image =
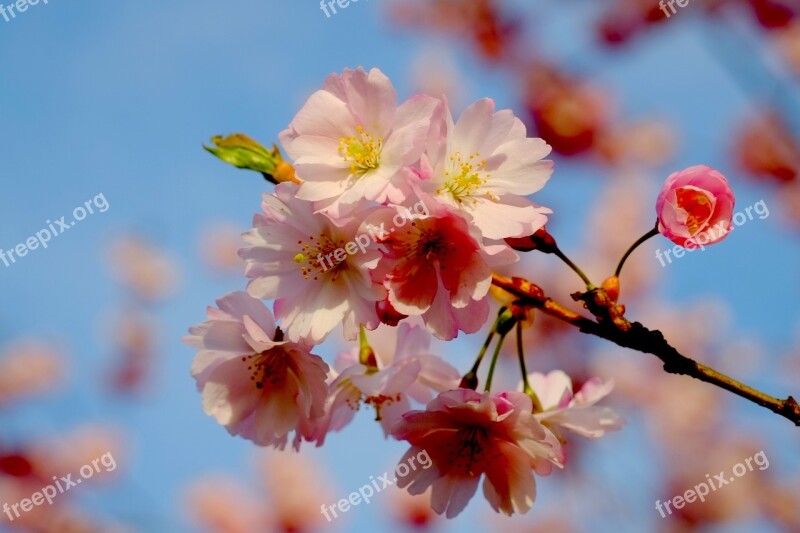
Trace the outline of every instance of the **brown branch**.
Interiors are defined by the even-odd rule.
[[[791,396],[784,400],[779,399],[759,391],[724,374],[684,356],[668,343],[660,331],[649,329],[637,322],[631,323],[617,315],[605,320],[603,314],[584,297],[581,298],[592,312],[599,317],[597,321],[572,311],[545,295],[542,289],[528,280],[494,275],[493,284],[518,298],[518,304],[535,308],[576,327],[583,333],[600,337],[623,347],[654,355],[663,362],[665,371],[672,374],[682,374],[715,385],[768,409],[794,422],[796,426],[800,426],[800,404]],[[597,295],[602,301],[603,293]]]

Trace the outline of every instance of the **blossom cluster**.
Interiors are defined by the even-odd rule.
[[[410,443],[407,455],[428,452],[434,466],[403,479],[412,495],[430,491],[433,510],[451,517],[462,511],[484,477],[484,495],[495,510],[508,514],[530,510],[535,496],[534,473],[547,476],[553,467],[565,466],[564,431],[595,439],[623,424],[612,410],[595,406],[614,386],[593,378],[573,395],[572,380],[561,371],[527,376],[519,391],[476,392],[453,366],[430,350],[431,335],[447,342],[462,333],[475,333],[488,322],[493,269],[518,261],[518,254],[504,240],[527,237],[542,229],[551,211],[527,198],[545,185],[551,174],[550,148],[542,139],[528,137],[525,125],[509,110],[496,110],[492,99],[477,100],[455,120],[445,99],[419,94],[400,104],[390,80],[379,70],[356,69],[333,75],[308,100],[279,138],[295,173],[263,196],[262,212],[256,215],[240,255],[246,262],[247,290],[221,296],[203,323],[190,329],[186,342],[198,350],[192,369],[205,411],[230,432],[264,446],[299,448],[303,440],[322,445],[330,432],[340,431],[363,405],[373,407],[385,435]],[[341,324],[344,338],[355,343],[330,366],[313,351]]]

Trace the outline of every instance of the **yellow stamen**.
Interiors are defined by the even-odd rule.
[[[479,153],[471,154],[465,160],[462,156],[460,152],[456,152],[449,158],[448,169],[445,173],[445,182],[443,187],[436,191],[438,195],[446,191],[450,193],[456,201],[460,202],[467,197],[471,197],[480,186],[485,185],[492,174],[485,173],[486,169],[486,161],[481,159]]]
[[[360,176],[372,170],[379,168],[380,164],[380,158],[382,147],[382,137],[376,139],[366,132],[362,126],[357,126],[357,135],[339,138],[339,151],[345,162],[350,162],[350,171],[352,175]]]

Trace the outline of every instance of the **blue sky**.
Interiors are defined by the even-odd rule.
[[[56,339],[69,347],[73,366],[69,387],[56,401],[35,401],[0,416],[0,437],[11,441],[54,434],[86,421],[110,421],[131,433],[124,480],[106,493],[83,494],[87,508],[135,522],[146,531],[190,530],[176,510],[180,488],[206,470],[247,474],[253,447],[228,435],[203,414],[188,373],[192,352],[179,341],[188,326],[203,320],[205,307],[221,294],[244,287],[244,278],[213,278],[197,259],[196,240],[207,221],[228,220],[246,229],[259,204],[264,182],[215,161],[200,146],[213,134],[242,131],[270,143],[328,73],[359,65],[381,67],[405,97],[411,89],[409,66],[421,54],[445,46],[465,75],[467,101],[491,95],[501,108],[515,105],[515,89],[502,73],[483,68],[451,42],[389,26],[381,0],[362,1],[327,19],[315,1],[269,2],[255,0],[144,2],[116,2],[50,0],[6,23],[0,18],[0,184],[0,248],[7,249],[101,192],[111,207],[9,268],[0,267],[0,342],[27,334]],[[554,1],[522,11],[533,20],[547,17],[536,41],[542,52],[592,73],[596,81],[613,87],[619,109],[627,116],[653,115],[667,119],[681,132],[678,158],[653,177],[653,192],[667,171],[703,162],[726,171],[735,186],[740,207],[775,198],[736,175],[724,139],[751,101],[710,52],[704,27],[685,9],[661,31],[614,56],[594,50],[581,25],[592,9],[579,2],[559,9]],[[726,243],[671,266],[662,296],[675,303],[690,302],[698,294],[713,293],[732,305],[734,328],[752,334],[776,350],[793,340],[798,322],[796,276],[800,252],[795,237],[772,218],[744,226]],[[180,293],[155,311],[161,321],[160,360],[153,394],[142,401],[109,400],[102,392],[101,380],[108,363],[99,319],[116,309],[124,294],[107,275],[102,253],[118,233],[132,229],[157,242],[181,262],[186,276]],[[321,456],[345,494],[388,468],[405,446],[385,442],[366,414],[353,427],[329,440]],[[569,215],[590,202],[604,171],[589,164],[557,161],[555,176],[538,200],[557,209],[557,227],[566,248],[578,244],[582,217]],[[608,475],[632,457],[647,463],[633,431],[598,444],[591,456]],[[377,504],[350,512],[342,531],[370,532],[380,509]],[[632,532],[652,518],[650,498],[643,499],[641,516],[610,518]],[[478,496],[467,513],[448,526],[473,532],[476,516],[488,506]],[[777,439],[789,435],[781,421],[770,418],[760,424]],[[542,506],[558,504],[542,481]],[[750,418],[761,413],[739,401],[734,406]],[[761,383],[782,393],[765,371]],[[798,460],[785,459],[796,472]],[[646,486],[651,472],[639,476]]]

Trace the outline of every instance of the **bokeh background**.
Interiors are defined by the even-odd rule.
[[[664,239],[642,248],[626,269],[622,289],[629,316],[663,331],[683,352],[779,396],[800,393],[800,313],[797,309],[800,217],[800,143],[800,19],[795,5],[775,0],[694,1],[666,19],[654,0],[605,1],[361,0],[327,19],[316,1],[194,0],[115,2],[49,0],[0,25],[0,248],[7,250],[100,193],[110,206],[0,272],[0,505],[39,489],[55,473],[112,451],[118,467],[71,491],[26,524],[0,520],[1,531],[285,531],[508,531],[800,531],[800,434],[787,420],[709,386],[662,373],[655,358],[596,342],[542,318],[528,335],[529,370],[566,369],[579,380],[596,374],[618,382],[610,404],[629,421],[625,429],[598,441],[571,440],[569,468],[539,482],[538,504],[524,517],[495,517],[480,494],[455,521],[436,520],[416,502],[389,490],[328,525],[318,512],[394,466],[406,446],[385,440],[368,411],[319,450],[305,446],[300,456],[261,451],[227,433],[203,413],[189,371],[193,353],[180,339],[216,298],[246,285],[235,251],[268,186],[259,176],[228,167],[201,150],[211,135],[242,131],[270,144],[325,76],[351,66],[379,67],[390,76],[403,99],[418,91],[447,95],[458,110],[484,95],[513,110],[557,149],[555,176],[535,200],[555,210],[549,229],[594,279],[603,279],[627,245],[652,226],[657,188],[669,172],[700,162],[721,169],[731,180],[741,209],[763,200],[770,216],[749,221],[722,243],[662,267],[653,255]],[[751,473],[665,520],[655,509],[655,500],[667,500],[761,450],[769,457],[770,468]],[[535,280],[562,301],[581,284],[550,257],[529,257],[512,271]],[[483,337],[477,334],[440,347],[439,352],[465,372]],[[514,363],[511,356],[500,377],[514,386]],[[330,360],[343,345],[331,340],[320,352]]]

